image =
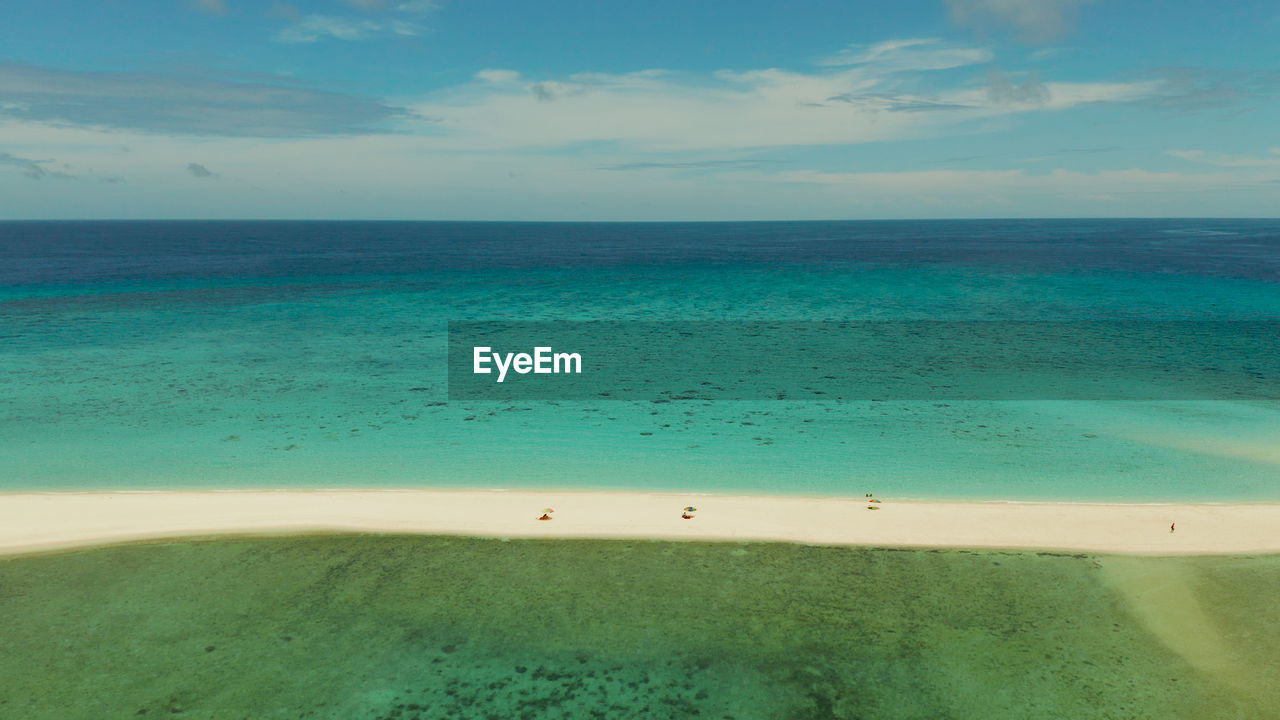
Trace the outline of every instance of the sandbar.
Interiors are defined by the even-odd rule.
[[[872,505],[863,498],[822,498],[621,492],[454,490],[266,490],[260,491],[174,491],[0,493],[0,554],[16,554],[135,541],[205,536],[321,532],[411,533],[522,538],[639,538],[677,540],[778,541],[824,545],[1033,549],[1165,555],[1280,553],[1280,504],[1098,504],[1035,502],[932,502],[885,499]],[[691,520],[680,517],[685,506],[698,507]],[[537,520],[545,508],[554,508],[550,521]]]

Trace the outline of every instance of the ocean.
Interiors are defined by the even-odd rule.
[[[288,488],[516,488],[611,489],[900,498],[1214,503],[1280,499],[1280,403],[1268,329],[1280,316],[1280,221],[1029,221],[647,224],[128,222],[0,223],[0,491]],[[774,720],[989,718],[1263,718],[1278,705],[1271,669],[1279,649],[1278,556],[1171,557],[991,550],[821,547],[789,543],[494,539],[337,533],[158,541],[0,558],[0,716],[31,719],[153,717],[372,720],[599,718]],[[454,356],[478,339],[513,335],[584,344],[585,365],[608,353],[611,370],[545,392],[547,376],[512,377],[513,387],[475,384]]]
[[[995,323],[1194,323],[1212,329],[1215,323],[1275,321],[1280,314],[1280,220],[1013,220],[1002,221],[723,223],[0,222],[0,490],[442,487],[601,489],[946,499],[1102,501],[1248,501],[1280,499],[1280,401],[1266,393],[1108,394],[1079,398],[1032,390],[1014,397],[820,392],[723,398],[579,397],[488,398],[451,395],[447,362],[450,323],[693,323],[711,327],[748,323]],[[1199,377],[1241,371],[1227,354],[1194,368]],[[1074,348],[1069,335],[1056,348],[1088,366],[1096,349]],[[1190,354],[1203,343],[1190,335],[1172,344]],[[1141,388],[1150,378],[1139,373],[1118,383]],[[1275,384],[1269,365],[1249,376]]]

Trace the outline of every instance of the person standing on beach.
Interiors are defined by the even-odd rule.
[[[1174,533],[1175,529],[1175,524],[1177,523],[1171,523],[1170,529],[1170,533]]]

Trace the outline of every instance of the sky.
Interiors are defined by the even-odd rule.
[[[189,218],[479,220],[762,220],[1011,217],[1276,217],[1280,206],[1280,5],[1272,0],[899,0],[895,2],[718,0],[313,0],[5,0],[0,16],[0,219]]]

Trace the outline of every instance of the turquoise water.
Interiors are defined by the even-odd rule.
[[[1122,222],[1108,223],[809,224],[557,226],[282,224],[0,224],[0,489],[303,487],[503,487],[610,488],[909,497],[1160,501],[1280,499],[1280,403],[1271,400],[1069,401],[914,400],[647,402],[610,401],[448,402],[445,362],[447,323],[452,320],[785,320],[1220,319],[1280,317],[1277,271],[1280,223]]]
[[[313,487],[609,488],[933,498],[1203,501],[1280,499],[1280,403],[1272,399],[1063,400],[1050,391],[1014,401],[925,399],[647,400],[450,400],[446,359],[450,321],[1028,321],[1280,319],[1280,223],[1267,221],[1042,222],[585,225],[263,223],[0,223],[0,490]],[[1260,718],[1280,703],[1266,670],[1280,663],[1278,557],[1148,558],[1025,552],[813,547],[789,544],[533,540],[332,535],[137,544],[0,560],[0,716],[52,720],[142,717],[415,720],[446,718],[984,719],[995,718]],[[1239,374],[1232,357],[1196,372]],[[1140,388],[1160,378],[1129,371],[1120,379]]]
[[[28,720],[146,717],[372,720],[598,718],[777,720],[1019,720],[1047,718],[1206,720],[1273,717],[1279,699],[1270,671],[1280,660],[1280,614],[1273,595],[1280,578],[1280,558],[1120,558],[1080,554],[827,548],[780,544],[498,540],[339,536],[163,543],[0,560],[0,715]],[[1132,593],[1155,582],[1161,611]]]

